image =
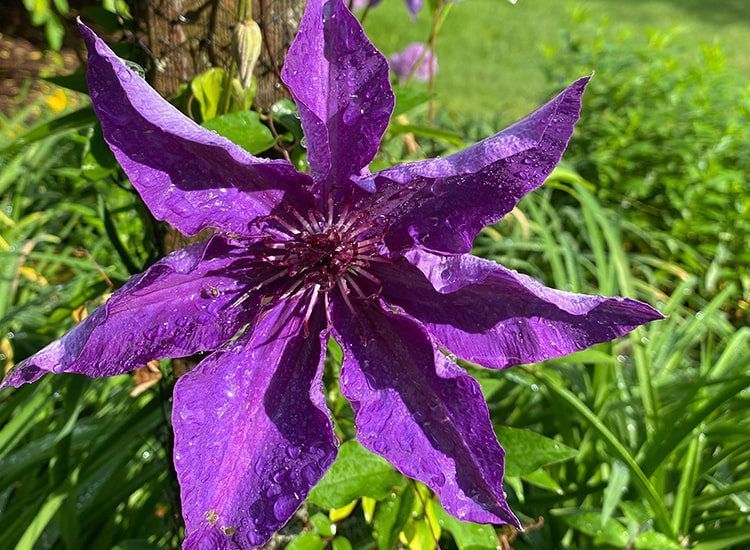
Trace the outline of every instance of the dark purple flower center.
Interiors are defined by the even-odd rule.
[[[373,220],[366,210],[349,211],[346,207],[336,215],[332,203],[327,215],[311,208],[306,215],[288,206],[283,214],[266,216],[259,225],[266,238],[262,239],[263,249],[256,257],[260,262],[273,268],[262,282],[255,286],[252,291],[267,288],[272,303],[303,293],[308,304],[307,319],[320,298],[328,302],[331,292],[339,292],[348,306],[353,312],[356,301],[372,301],[378,297],[382,283],[369,270],[372,263],[389,261],[380,255],[379,248],[386,229]]]

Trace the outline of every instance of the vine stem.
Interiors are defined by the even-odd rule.
[[[439,23],[443,12],[444,4],[442,0],[440,1],[434,12],[428,45],[430,56],[428,63],[429,78],[428,83],[428,89],[430,96],[428,105],[429,111],[429,118],[430,126],[434,126],[435,112],[435,106],[433,93],[434,91],[434,74],[437,36]]]

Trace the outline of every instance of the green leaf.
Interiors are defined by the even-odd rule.
[[[577,451],[561,443],[529,430],[506,427],[498,427],[496,431],[498,438],[506,452],[505,474],[509,476],[519,476],[532,473],[541,467],[570,459],[577,455]]]
[[[63,25],[59,18],[56,15],[52,14],[45,24],[45,35],[48,43],[51,48],[56,51],[60,50],[62,46],[62,42],[65,34],[65,30]]]
[[[389,129],[392,135],[396,136],[408,133],[414,134],[418,136],[445,142],[462,148],[465,145],[461,135],[451,131],[423,125],[405,124],[392,124]]]
[[[296,141],[301,142],[304,136],[297,108],[293,101],[286,99],[282,99],[273,104],[271,108],[271,113],[274,121],[279,124],[285,129],[291,133]]]
[[[104,33],[110,35],[122,30],[121,18],[115,13],[100,6],[87,6],[82,9],[83,14],[95,22],[102,29]]]
[[[292,540],[286,547],[287,550],[323,550],[326,546],[326,542],[317,535],[313,533],[306,533]]]
[[[211,120],[217,116],[224,86],[227,82],[227,76],[225,71],[220,68],[211,68],[197,76],[190,83],[192,93],[199,104],[201,116],[203,121]]]
[[[329,537],[333,536],[334,532],[333,525],[331,521],[328,516],[320,512],[319,512],[310,517],[310,522],[316,532],[321,535],[325,537]]]
[[[67,75],[40,77],[46,81],[56,85],[79,93],[88,94],[88,89],[85,70],[79,70]]]
[[[493,550],[498,547],[498,539],[493,527],[489,525],[485,525],[468,522],[463,522],[451,516],[445,511],[437,500],[433,498],[428,505],[433,508],[433,512],[443,530],[450,532],[459,550],[477,550],[484,549]]]
[[[347,538],[343,537],[335,537],[331,542],[332,550],[352,550],[352,546],[350,542]]]
[[[613,462],[606,487],[604,491],[601,519],[603,525],[611,518],[612,514],[620,501],[629,484],[630,476],[629,471],[624,464],[617,460]]]
[[[49,495],[43,505],[40,507],[31,523],[24,532],[16,547],[19,549],[30,549],[35,547],[35,544],[45,529],[67,497],[67,490],[63,490]]]
[[[340,448],[337,459],[326,474],[310,493],[308,500],[314,504],[326,509],[333,509],[342,507],[354,500],[366,496],[379,500],[386,498],[391,492],[392,488],[400,483],[402,479],[401,475],[393,469],[387,461],[380,457],[369,452],[354,440],[345,442]]]
[[[4,153],[12,151],[35,142],[64,132],[93,126],[96,122],[96,116],[91,106],[87,106],[66,115],[41,123],[33,128],[22,134],[12,141],[4,145],[0,146],[0,153]]]
[[[653,531],[647,531],[637,534],[635,541],[635,548],[638,550],[678,550],[682,549],[682,546],[660,533]]]
[[[576,512],[570,513],[564,512],[555,514],[561,516],[561,519],[571,527],[588,535],[594,538],[594,544],[606,544],[620,548],[624,548],[628,544],[629,538],[626,528],[616,521],[612,519],[607,521],[602,525],[600,514],[595,512]],[[551,511],[554,513],[560,511]]]
[[[574,394],[563,386],[559,378],[547,371],[539,375],[532,373],[541,381],[545,382],[548,389],[564,403],[589,423],[589,424],[609,448],[613,455],[624,463],[629,469],[635,485],[641,493],[648,501],[653,510],[655,522],[659,529],[670,536],[674,536],[666,507],[660,495],[628,450],[600,419]]]
[[[541,468],[528,474],[523,474],[522,479],[531,484],[556,493],[562,496],[563,490],[559,484],[545,469]]]
[[[394,118],[428,102],[435,94],[431,93],[409,86],[401,86],[395,85],[394,90],[396,98],[395,106],[392,118]]]
[[[395,546],[399,534],[410,517],[416,500],[413,491],[407,489],[405,483],[399,492],[392,492],[391,497],[377,505],[375,516],[373,523],[373,533],[379,550],[392,550]]]
[[[206,128],[216,132],[242,147],[252,154],[258,154],[270,148],[274,144],[275,140],[269,128],[262,123],[258,113],[254,111],[240,111],[219,116],[206,121],[202,125]]]

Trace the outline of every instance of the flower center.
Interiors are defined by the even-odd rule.
[[[353,302],[359,300],[368,301],[378,298],[381,283],[369,270],[371,263],[389,261],[380,256],[378,249],[386,229],[371,221],[367,211],[361,210],[350,212],[347,207],[335,217],[332,203],[327,216],[316,210],[310,209],[305,216],[295,209],[288,206],[283,215],[268,215],[257,224],[265,236],[262,241],[263,249],[257,256],[257,260],[272,267],[267,277],[236,302],[238,304],[256,291],[267,288],[271,304],[303,293],[307,295],[307,321],[321,295],[327,304],[331,292],[339,292],[350,310],[354,312]]]

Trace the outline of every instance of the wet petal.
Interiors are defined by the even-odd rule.
[[[303,304],[296,300],[282,303],[263,316],[258,323],[225,349],[215,353],[178,381],[174,394],[173,421],[175,433],[175,462],[181,487],[183,512],[186,523],[186,549],[209,548],[254,548],[263,544],[286,523],[335,459],[337,446],[322,391],[322,372],[328,333],[321,306],[312,315],[309,338],[303,335]]]
[[[305,203],[303,188],[311,183],[309,177],[296,172],[291,164],[285,161],[256,158],[228,140],[201,127],[168,103],[86,26],[78,23],[89,52],[87,76],[91,100],[102,126],[104,136],[118,161],[155,217],[168,222],[186,235],[194,235],[208,227],[244,235],[250,234],[249,224],[258,217],[268,214],[283,201]]]
[[[457,256],[443,256],[421,251],[410,251],[407,256],[414,265],[405,260],[372,269],[383,282],[383,296],[386,301],[420,320],[440,344],[462,359],[491,368],[501,369],[513,365],[537,362],[582,350],[595,344],[612,340],[629,332],[644,323],[663,318],[660,313],[647,304],[625,298],[575,294],[548,288],[532,278],[508,269],[499,264],[469,255]]]
[[[299,31],[288,53],[282,73],[283,80],[291,91],[298,106],[307,142],[309,162],[314,179],[334,184],[343,184],[369,164],[377,152],[381,138],[388,124],[394,105],[394,96],[389,83],[389,70],[387,60],[371,43],[357,20],[340,0],[308,0]]]
[[[418,244],[432,250],[447,253],[464,253],[470,250],[473,239],[482,228],[499,220],[513,208],[523,196],[541,185],[559,161],[571,136],[580,112],[581,98],[589,77],[585,77],[573,83],[554,99],[530,115],[498,134],[450,156],[399,165],[358,180],[363,189],[376,189],[374,196],[363,199],[363,206],[374,213],[386,216],[393,224],[385,240],[392,250],[401,250]]]
[[[493,432],[487,407],[477,382],[440,352],[420,325],[406,316],[399,316],[364,306],[353,316],[347,307],[334,300],[333,313],[334,331],[344,350],[341,383],[342,392],[354,408],[358,439],[365,447],[387,459],[404,474],[427,484],[439,497],[444,508],[458,519],[475,522],[520,524],[506,504],[502,483],[504,464],[504,453]]]
[[[247,283],[237,279],[231,269],[234,262],[242,256],[242,249],[219,237],[214,237],[209,241],[193,245],[169,255],[132,279],[112,295],[106,303],[61,338],[17,365],[8,375],[0,387],[18,386],[37,380],[46,373],[77,373],[95,377],[113,376],[138,368],[155,359],[184,357],[198,352],[216,349],[234,335],[255,313],[253,300],[245,300],[243,307],[231,308],[232,304],[247,287]]]

